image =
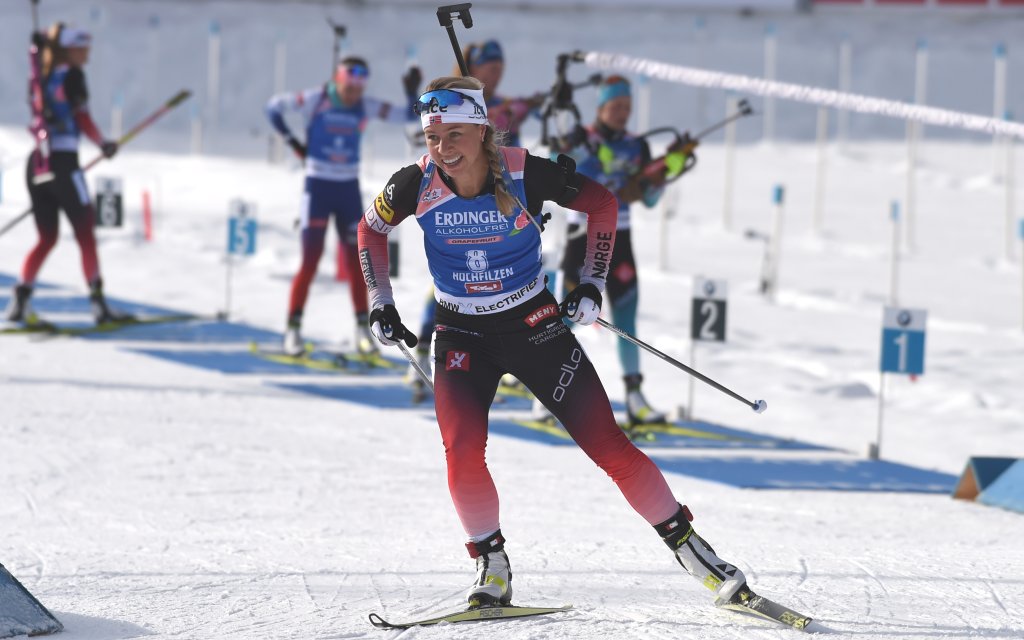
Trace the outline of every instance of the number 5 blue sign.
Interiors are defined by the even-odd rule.
[[[925,342],[927,311],[919,309],[905,309],[885,306],[883,323],[881,357],[881,372],[919,375],[924,373]]]
[[[256,247],[256,243],[257,223],[255,219],[244,217],[233,217],[229,219],[228,238],[228,245],[227,249],[229,254],[251,255],[255,253]]]

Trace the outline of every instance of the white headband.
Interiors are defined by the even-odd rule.
[[[83,29],[66,27],[60,31],[59,44],[62,48],[82,48],[89,47],[91,43],[91,35]]]
[[[452,105],[442,106],[436,103],[430,110],[420,103],[424,110],[420,113],[421,121],[421,127],[425,129],[432,124],[464,123],[489,125],[484,97],[482,90],[472,89],[454,88],[447,90],[461,94],[469,98],[458,105]]]

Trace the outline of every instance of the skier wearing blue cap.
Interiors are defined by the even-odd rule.
[[[492,39],[479,43],[473,43],[466,46],[462,52],[468,67],[469,75],[481,81],[484,87],[483,91],[489,118],[496,130],[505,132],[508,146],[520,146],[520,126],[544,101],[546,93],[539,93],[526,97],[509,97],[497,94],[497,89],[504,74],[504,60],[503,51],[498,41]]]
[[[595,180],[616,194],[618,202],[617,240],[611,262],[607,288],[613,323],[632,335],[637,335],[638,281],[637,267],[632,250],[630,228],[630,204],[638,200],[650,208],[659,200],[664,190],[661,186],[648,186],[631,179],[638,175],[651,160],[651,152],[645,139],[629,134],[626,129],[632,106],[630,82],[622,76],[615,75],[605,78],[599,88],[597,117],[593,124],[585,128],[586,142],[573,151],[579,172]],[[642,377],[637,346],[619,337],[618,354],[625,382],[627,417],[630,425],[664,423],[667,415],[652,408],[641,391]],[[571,211],[568,221],[568,241],[562,263],[565,285],[570,291],[578,285],[584,256],[586,233],[586,217],[580,213]]]

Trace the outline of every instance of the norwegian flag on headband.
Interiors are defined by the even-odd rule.
[[[442,123],[442,117],[439,115],[433,115],[429,117],[429,124],[433,125],[434,124],[438,124]]]

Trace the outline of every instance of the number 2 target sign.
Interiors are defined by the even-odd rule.
[[[691,338],[696,341],[711,341],[724,342],[726,338],[727,294],[727,284],[725,280],[712,280],[697,276],[695,280],[691,311]]]

